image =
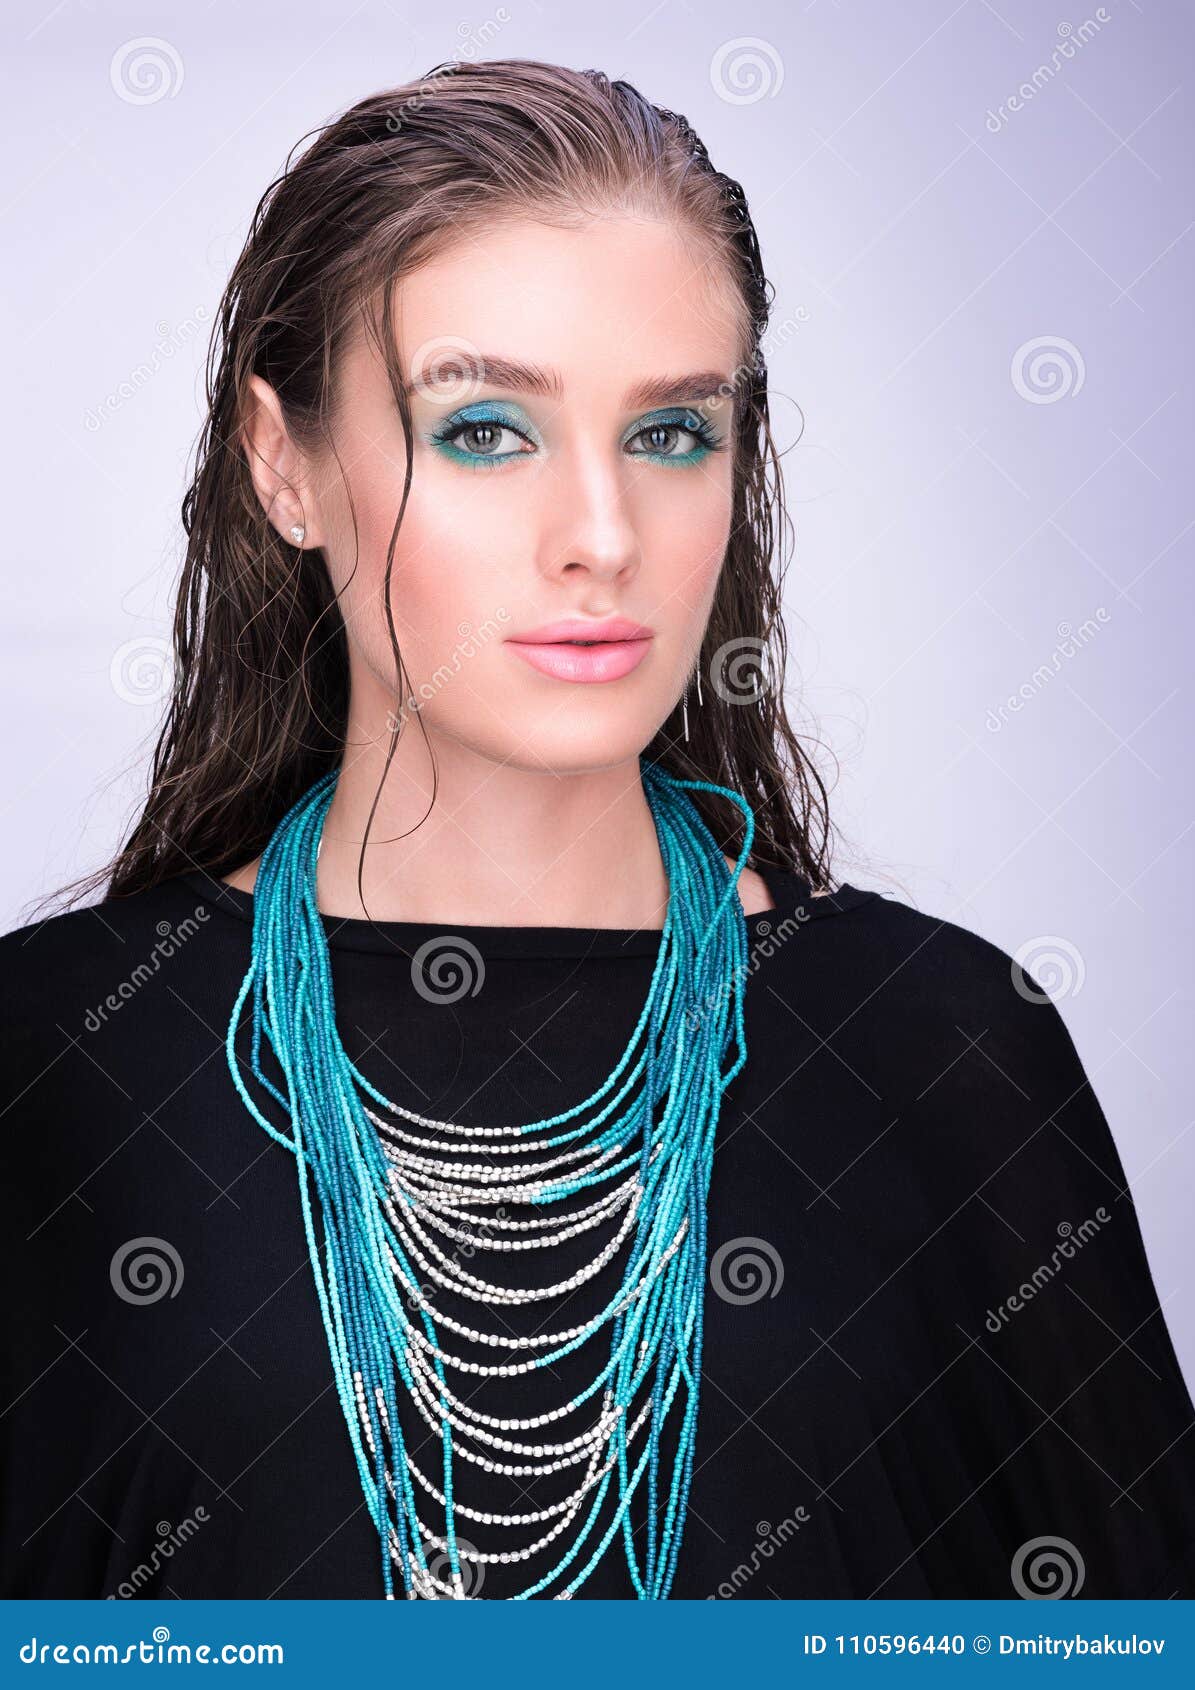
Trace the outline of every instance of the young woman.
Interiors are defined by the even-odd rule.
[[[1192,1405],[1175,1361],[1113,1140],[1057,1010],[999,949],[960,927],[830,877],[825,792],[786,715],[778,549],[784,515],[761,346],[770,293],[741,188],[716,171],[685,120],[597,73],[506,60],[442,68],[333,121],[264,195],[220,310],[175,628],[177,674],[143,815],[103,879],[104,896],[6,936],[7,1269],[2,1558],[4,1596],[708,1598],[1195,1594]]]

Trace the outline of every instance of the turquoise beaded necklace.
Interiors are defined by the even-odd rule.
[[[555,1563],[512,1598],[573,1597],[619,1531],[637,1598],[667,1600],[674,1578],[691,1484],[701,1371],[708,1192],[721,1096],[747,1059],[743,1015],[748,930],[736,888],[754,837],[754,817],[742,795],[709,782],[679,779],[642,757],[641,773],[669,881],[669,902],[647,1001],[620,1060],[600,1089],[564,1113],[511,1128],[435,1121],[389,1101],[351,1062],[336,1031],[328,941],[316,900],[316,860],[339,769],[322,776],[279,822],[261,858],[254,890],[252,956],[229,1021],[225,1052],[238,1092],[260,1127],[295,1156],[304,1225],[334,1376],[367,1505],[378,1532],[384,1595],[394,1597],[396,1566],[407,1597],[465,1597],[489,1561],[518,1562],[556,1543]],[[428,1285],[440,1285],[487,1308],[542,1299],[589,1280],[630,1239],[620,1290],[596,1315],[565,1331],[522,1337],[478,1330],[435,1310]],[[564,1404],[527,1420],[482,1413],[450,1387],[447,1374],[500,1377],[549,1367],[609,1324],[608,1360],[589,1386]],[[613,1221],[618,1230],[582,1270],[551,1288],[499,1285],[467,1272],[432,1236],[470,1241],[470,1250],[531,1252]],[[586,1463],[584,1480],[559,1502],[522,1514],[483,1513],[456,1498],[457,1465],[473,1462],[499,1473],[542,1475]],[[732,873],[686,790],[715,792],[743,809],[743,847]],[[402,1436],[394,1368],[443,1452],[440,1484],[424,1473]],[[272,1126],[249,1096],[234,1047],[243,1008],[252,993],[251,1071],[290,1119],[289,1134]],[[457,1518],[510,1530],[557,1521],[531,1546],[485,1553],[457,1534]],[[581,1435],[548,1444],[498,1434],[536,1431],[600,1394],[602,1410]],[[660,1525],[660,1435],[678,1392],[684,1405]],[[629,1504],[647,1475],[644,1558],[636,1553]],[[443,1347],[453,1336],[512,1360],[481,1362]],[[595,1543],[593,1532],[613,1477],[617,1486],[613,1519]],[[263,1031],[285,1079],[285,1092],[262,1072]],[[419,1514],[416,1486],[444,1510],[439,1532]],[[308,1176],[314,1181],[322,1234],[318,1238]],[[724,1072],[733,1037],[738,1056]],[[509,1204],[530,1218],[510,1219]],[[599,1107],[629,1068],[615,1096]]]

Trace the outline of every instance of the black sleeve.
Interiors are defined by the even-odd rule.
[[[1184,1284],[1155,1287],[1132,1199],[1112,1134],[1057,1005],[1029,990],[1009,956],[971,935],[984,979],[959,999],[954,1019],[964,1053],[926,1094],[926,1131],[938,1174],[943,1222],[915,1258],[922,1303],[953,1324],[958,1357],[939,1381],[951,1434],[962,1442],[973,1492],[958,1505],[960,1521],[981,1507],[1008,1559],[1007,1596],[1064,1592],[1083,1597],[1163,1597],[1195,1595],[1195,1413],[1166,1327],[1165,1310],[1190,1292]],[[951,1546],[951,1520],[942,1521],[943,1547]]]

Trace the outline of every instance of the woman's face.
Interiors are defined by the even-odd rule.
[[[335,437],[341,463],[320,466],[307,543],[322,544],[344,613],[352,653],[355,728],[372,727],[383,712],[409,718],[413,697],[429,737],[514,767],[582,772],[638,756],[674,707],[694,667],[731,528],[734,411],[728,394],[739,352],[735,307],[725,275],[666,223],[610,218],[567,231],[525,220],[461,240],[400,285],[396,299],[400,363],[410,386],[414,442],[413,480],[391,570],[391,606],[409,684],[400,697],[381,599],[387,548],[402,495],[407,456],[400,415],[377,347],[362,333],[342,365]],[[614,617],[635,625],[642,637],[588,651],[527,645],[527,636],[569,618],[595,638]]]

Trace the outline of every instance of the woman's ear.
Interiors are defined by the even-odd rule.
[[[256,492],[270,522],[288,543],[309,548],[324,545],[315,497],[307,484],[307,461],[287,430],[279,397],[273,387],[257,374],[249,379],[250,397],[240,431],[240,444],[245,453]],[[304,530],[301,541],[291,531],[298,526]]]

